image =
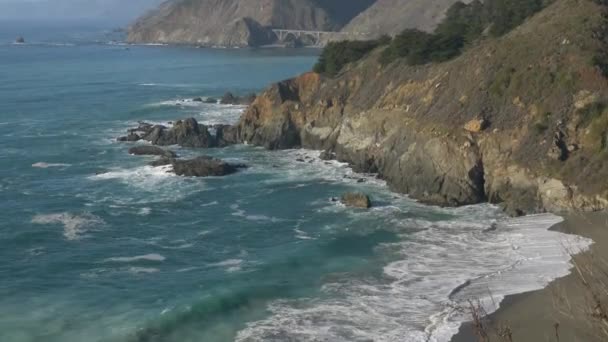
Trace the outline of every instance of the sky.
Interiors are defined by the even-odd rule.
[[[56,21],[76,21],[85,19],[118,24],[125,24],[133,20],[147,11],[154,8],[164,0],[0,0],[0,20],[5,21],[29,21],[33,20]]]

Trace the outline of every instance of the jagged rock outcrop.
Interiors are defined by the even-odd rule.
[[[117,141],[124,142],[129,142],[143,140],[148,141],[154,145],[163,146],[178,145],[183,147],[198,148],[223,147],[234,144],[239,142],[238,135],[235,127],[228,125],[217,125],[210,127],[199,123],[193,118],[189,118],[184,120],[179,120],[174,123],[172,127],[167,127],[163,125],[154,125],[140,121],[139,127],[127,130],[129,135],[117,138]],[[151,152],[170,157],[165,150],[142,146],[143,147],[134,147],[129,152],[133,154],[155,154]],[[211,134],[212,130],[216,134]]]
[[[238,131],[240,141],[275,149],[302,147],[324,150],[361,171],[376,172],[394,189],[426,202],[442,205],[462,205],[488,201],[501,204],[507,212],[517,215],[548,210],[600,210],[608,207],[608,111],[608,83],[601,67],[592,62],[606,53],[606,32],[605,7],[592,0],[556,0],[553,4],[504,37],[484,41],[449,62],[423,66],[409,66],[402,60],[383,67],[378,61],[380,50],[349,67],[334,79],[311,73],[275,84],[257,98],[240,120]],[[468,122],[481,119],[479,126],[474,131],[464,129]]]

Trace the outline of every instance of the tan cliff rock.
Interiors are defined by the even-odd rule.
[[[595,33],[604,29],[603,8],[589,0],[559,0],[504,37],[483,42],[452,61],[433,65],[411,67],[401,61],[382,67],[377,61],[380,50],[350,66],[334,79],[311,73],[273,85],[257,99],[242,117],[237,131],[242,141],[274,149],[300,147],[333,151],[338,159],[352,164],[355,169],[379,173],[393,189],[429,203],[444,205],[460,205],[484,202],[501,203],[508,212],[516,215],[541,211],[584,210],[600,210],[608,207],[608,151],[607,147],[608,117],[603,101],[608,100],[608,82],[600,70],[590,62],[604,44]],[[473,134],[464,126],[482,117],[485,122]],[[565,37],[572,43],[563,45]],[[557,159],[551,151],[558,151]]]

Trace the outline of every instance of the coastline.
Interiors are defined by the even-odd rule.
[[[568,275],[555,280],[542,290],[507,296],[502,302],[499,309],[487,318],[492,331],[501,326],[508,326],[512,330],[512,342],[524,342],[557,341],[555,325],[559,324],[559,340],[573,342],[589,342],[602,341],[602,339],[591,335],[589,320],[583,307],[586,300],[586,294],[577,275],[573,272]],[[581,263],[589,261],[591,256],[596,260],[608,260],[608,213],[602,212],[595,213],[576,213],[564,215],[564,221],[550,228],[563,233],[578,235],[592,239],[594,243],[588,251],[574,257]],[[461,326],[459,333],[452,338],[450,342],[472,342],[477,340],[471,323],[466,323]],[[490,336],[491,340],[502,341],[498,336]]]

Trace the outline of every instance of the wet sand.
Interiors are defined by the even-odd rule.
[[[590,317],[590,296],[577,272],[573,270],[572,274],[552,282],[546,289],[506,297],[501,304],[500,309],[489,317],[486,323],[489,328],[491,341],[511,341],[497,336],[501,327],[508,326],[512,332],[512,342],[537,342],[550,341],[573,342],[586,342],[607,341],[608,337],[598,337],[596,321]],[[589,251],[575,257],[577,264],[582,265],[592,265],[593,269],[608,272],[608,213],[585,213],[581,214],[570,214],[564,217],[565,221],[551,228],[569,234],[574,234],[590,238],[595,242]],[[471,342],[480,340],[476,337],[472,324],[464,324],[458,333],[451,342]],[[608,281],[608,273],[598,277],[602,281]],[[603,297],[608,298],[608,293]]]

